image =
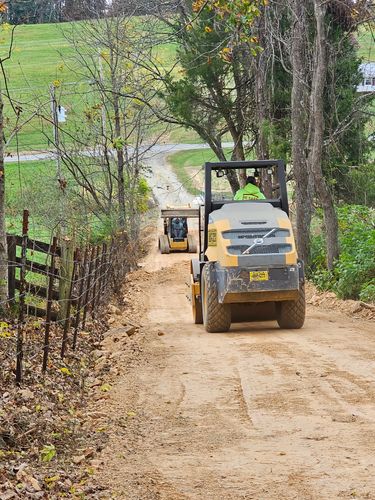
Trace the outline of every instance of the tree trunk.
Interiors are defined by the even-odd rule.
[[[264,49],[258,56],[256,61],[255,82],[256,112],[257,117],[256,122],[258,125],[258,140],[256,146],[257,159],[261,160],[270,158],[268,139],[264,131],[264,126],[269,116],[269,103],[267,95],[268,82],[267,81],[268,76],[266,62],[269,55],[270,44],[265,35],[266,12],[263,11],[258,23],[258,35],[259,43]],[[260,174],[261,184],[261,188],[266,197],[270,199],[273,198],[272,187],[272,176],[268,173],[266,169],[261,169]]]
[[[117,173],[119,216],[118,221],[120,230],[126,229],[126,215],[125,192],[124,166],[125,164],[123,146],[120,144],[116,144],[117,168]],[[118,92],[116,79],[114,74],[112,74],[113,101],[114,115],[115,141],[121,140],[122,135],[121,132],[121,118]]]
[[[327,247],[327,268],[331,270],[339,255],[338,234],[338,225],[333,196],[325,180],[322,168],[322,155],[324,139],[324,130],[325,126],[324,115],[324,91],[327,75],[327,45],[325,19],[326,6],[321,3],[321,0],[314,0],[314,10],[316,25],[316,35],[315,52],[311,96],[311,109],[310,118],[313,122],[310,127],[311,133],[311,146],[308,159],[309,167],[314,179],[315,189],[323,208]]]
[[[307,167],[305,152],[306,139],[307,135],[306,118],[306,89],[305,82],[307,70],[305,63],[306,39],[305,27],[306,19],[306,15],[305,10],[300,0],[293,0],[293,4],[294,24],[292,32],[292,67],[293,77],[291,101],[292,135],[292,159],[295,181],[296,213],[296,236],[297,248],[299,256],[305,263],[309,263],[310,241],[310,229],[312,210],[312,194],[309,189],[309,173]]]
[[[0,95],[0,303],[1,301],[0,310],[4,309],[4,305],[7,299],[8,293],[7,281],[8,273],[7,240],[6,235],[5,204],[5,180],[4,157],[4,119],[3,112],[4,106],[1,92]]]
[[[213,150],[219,161],[227,161],[221,142],[218,140],[212,139],[212,137],[208,135],[203,134],[197,131],[202,138],[207,142],[212,150]],[[228,170],[227,177],[229,183],[233,194],[234,194],[240,189],[240,185],[238,177],[235,170]]]
[[[243,144],[243,138],[240,133],[238,136],[237,134],[232,134],[234,141],[234,146],[231,158],[232,161],[245,161],[245,156]],[[246,177],[247,179],[246,169],[242,168],[238,170],[238,177],[234,170],[229,171],[232,178],[236,178],[239,184],[239,187],[244,187],[246,184]],[[229,175],[228,178],[229,180]]]

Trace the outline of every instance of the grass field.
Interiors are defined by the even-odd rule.
[[[22,213],[25,208],[30,208],[30,198],[38,195],[34,189],[36,183],[42,186],[48,186],[53,181],[55,173],[55,163],[51,161],[35,161],[31,162],[10,163],[6,165],[6,176],[5,180],[6,188],[7,232],[13,234],[22,234]],[[30,221],[29,234],[31,238],[37,239],[48,242],[51,236],[51,231],[35,217],[31,210],[30,217]],[[45,201],[41,198],[38,203],[42,204]],[[39,201],[35,199],[35,204]]]
[[[12,94],[26,111],[21,116],[28,117],[26,110],[38,102],[44,104],[46,113],[49,114],[49,87],[53,81],[58,80],[62,82],[59,99],[61,103],[68,111],[68,120],[65,126],[69,129],[73,123],[80,123],[83,104],[81,97],[77,94],[77,90],[86,90],[88,83],[80,79],[77,89],[77,78],[70,67],[74,66],[72,49],[64,36],[71,28],[70,22],[59,24],[23,25],[16,28],[12,58],[4,63],[9,78],[8,83]],[[51,125],[35,117],[31,122],[26,125],[18,135],[18,146],[15,139],[10,145],[9,150],[29,151],[34,150],[47,150],[50,146],[48,138],[52,136]],[[201,142],[198,136],[194,133],[174,126],[164,138],[165,142],[174,143],[183,142],[188,143]],[[366,60],[375,60],[375,43],[370,33],[362,32],[359,37],[359,55]],[[166,44],[157,49],[157,55],[163,65],[172,65],[175,57],[175,46],[171,44]],[[0,36],[0,53],[2,57],[8,53],[10,30],[3,30]],[[12,117],[10,106],[6,103],[6,115]],[[80,26],[76,22],[75,27]]]
[[[367,30],[361,30],[358,36],[358,44],[359,48],[358,51],[358,55],[362,58],[364,62],[375,62],[375,41],[374,34]]]
[[[178,152],[171,155],[167,158],[170,164],[179,181],[189,193],[196,196],[202,194],[204,187],[204,179],[203,166],[205,162],[213,161],[217,161],[217,159],[213,152],[209,149],[203,149],[201,150],[191,150]],[[231,149],[226,149],[225,152],[230,153]]]
[[[77,188],[77,184],[71,173],[65,169],[64,174],[66,185],[63,197],[56,181],[56,162],[50,160],[13,163],[7,164],[5,180],[6,188],[6,212],[7,234],[22,235],[22,217],[24,208],[29,210],[29,238],[49,243],[53,237],[58,234],[62,218],[65,222],[68,234],[76,239],[77,243],[89,240],[93,243],[100,242],[110,233],[110,225],[113,221],[102,212],[96,213],[86,206],[82,206],[81,190]],[[100,192],[100,186],[104,187],[104,181],[100,171],[93,166],[91,171],[85,170]],[[146,193],[143,202],[147,206],[148,197]],[[89,205],[88,195],[85,199]],[[113,219],[117,216],[113,213]]]
[[[49,24],[51,25],[38,25],[20,26],[16,28],[14,42],[13,53],[11,59],[5,62],[5,67],[8,77],[9,88],[13,97],[23,105],[25,110],[39,102],[48,105],[49,97],[49,88],[53,81],[62,80],[67,89],[74,78],[74,74],[65,67],[64,62],[69,61],[72,55],[68,42],[64,39],[62,31],[67,25]],[[42,127],[47,135],[53,133],[45,123],[43,127],[40,119],[34,119],[18,134],[19,146],[20,151],[43,149],[48,149],[48,139],[42,131]],[[2,38],[0,47],[2,57],[6,53],[9,43],[9,31],[7,31],[2,33]],[[13,117],[8,103],[6,103],[6,115]],[[15,150],[17,146],[14,141],[9,149]],[[24,112],[26,118],[29,112]]]
[[[43,108],[46,115],[50,116],[50,85],[56,81],[62,82],[57,91],[58,102],[68,110],[68,121],[63,127],[74,131],[74,124],[81,124],[84,101],[80,95],[89,88],[89,81],[76,75],[73,70],[78,67],[74,59],[74,53],[68,41],[65,37],[73,26],[69,23],[59,24],[24,25],[16,27],[12,57],[4,64],[8,78],[8,83],[11,95],[24,110],[21,116],[21,122],[29,117],[32,112],[26,111],[33,109],[38,104]],[[52,127],[49,123],[39,118],[33,118],[19,133],[17,138],[18,142],[14,139],[9,146],[8,150],[30,151],[51,149]],[[166,134],[165,140],[169,142],[185,142],[189,143],[200,141],[197,135],[181,128],[175,127]],[[163,65],[167,67],[174,61],[175,48],[171,43],[158,48],[156,55]],[[0,36],[0,53],[3,58],[7,53],[9,45],[10,33],[9,29],[3,30]],[[14,116],[8,102],[5,102],[5,113],[10,119],[10,126],[14,124]],[[159,133],[163,128],[162,123],[154,133]],[[75,23],[75,29],[79,29],[79,23]]]
[[[169,156],[168,160],[179,181],[189,193],[195,196],[202,195],[204,191],[204,172],[203,167],[205,162],[213,161],[217,161],[216,157],[209,148],[202,150],[188,150],[175,153]],[[230,191],[228,182],[226,176],[218,179],[212,176],[212,189],[215,194],[219,196],[225,193],[227,198],[232,196]],[[289,199],[292,199],[294,187],[289,182],[287,186]],[[227,157],[230,158],[231,149],[227,148],[224,150]],[[246,159],[255,159],[252,155]]]

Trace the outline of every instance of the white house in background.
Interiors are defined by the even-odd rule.
[[[375,62],[370,62],[368,63],[364,63],[360,65],[360,70],[363,75],[363,79],[361,83],[357,87],[357,92],[375,92]]]

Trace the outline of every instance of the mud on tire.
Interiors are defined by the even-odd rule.
[[[280,328],[289,329],[299,329],[303,326],[305,319],[306,304],[305,299],[305,287],[303,282],[300,286],[298,299],[293,301],[276,302],[277,320]]]
[[[231,321],[231,309],[229,304],[220,304],[218,301],[218,292],[215,274],[216,274],[214,266],[211,262],[204,265],[202,272],[202,276],[201,291],[202,299],[203,321],[206,331],[211,333],[226,332],[230,329]]]

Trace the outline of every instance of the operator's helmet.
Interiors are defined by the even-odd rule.
[[[258,182],[256,177],[254,176],[248,176],[246,180],[247,185],[248,184],[251,184],[257,186],[258,186]]]

